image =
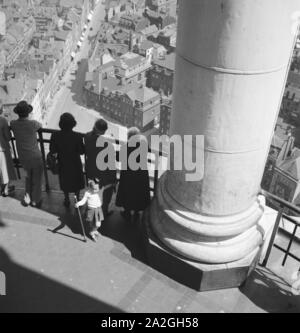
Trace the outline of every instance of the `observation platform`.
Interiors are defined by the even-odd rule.
[[[101,234],[96,244],[90,239],[84,244],[80,230],[80,225],[74,207],[67,211],[62,204],[64,196],[54,186],[49,194],[44,191],[42,208],[23,207],[20,202],[23,193],[22,182],[16,183],[16,190],[13,196],[5,198],[0,197],[0,270],[6,274],[7,295],[0,298],[0,312],[82,312],[113,313],[117,312],[138,313],[189,313],[223,313],[296,312],[300,312],[300,296],[293,295],[291,288],[293,273],[299,269],[299,263],[292,258],[288,258],[284,267],[280,266],[284,254],[273,247],[266,269],[258,266],[243,286],[238,288],[206,292],[198,292],[172,280],[148,266],[142,241],[140,221],[129,223],[124,221],[117,208],[112,205],[114,212],[101,227]],[[284,234],[278,233],[276,242],[286,248],[288,240]],[[299,256],[300,248],[298,243],[294,242],[291,251]],[[51,231],[62,223],[66,226],[55,234]],[[56,182],[54,178],[49,183]]]

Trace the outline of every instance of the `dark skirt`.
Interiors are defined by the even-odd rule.
[[[51,136],[50,145],[50,152],[54,154],[58,154],[58,167],[59,179],[60,187],[64,192],[75,193],[79,191],[85,187],[85,183],[84,179],[83,168],[80,155],[84,155],[84,150],[83,141],[80,135],[72,131],[60,131],[55,133]]]
[[[63,163],[59,163],[59,179],[60,187],[62,191],[71,193],[75,193],[81,190],[85,187],[85,184],[82,164],[79,155],[78,158],[72,162],[73,161],[65,161],[64,159]]]
[[[122,170],[121,173],[120,179],[116,201],[116,206],[122,207],[126,210],[130,210],[141,211],[145,210],[150,203],[150,194],[149,175],[147,170],[135,170],[137,171],[129,170]]]

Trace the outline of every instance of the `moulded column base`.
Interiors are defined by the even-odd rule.
[[[205,291],[230,288],[238,287],[242,285],[256,266],[260,257],[261,247],[257,248],[245,258],[231,263],[223,264],[204,264],[189,260],[179,255],[165,246],[156,236],[151,229],[149,215],[149,210],[146,210],[143,219],[143,223],[145,238],[145,246],[148,264],[158,271],[174,280],[198,291]]]

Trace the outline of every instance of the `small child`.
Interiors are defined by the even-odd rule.
[[[102,213],[103,192],[106,187],[102,187],[100,190],[99,184],[95,181],[91,180],[88,183],[88,189],[85,193],[81,201],[77,202],[74,206],[77,208],[86,204],[87,203],[86,221],[89,225],[90,229],[90,235],[93,240],[96,241],[100,233],[96,230],[101,226],[101,222],[104,220],[103,211]]]

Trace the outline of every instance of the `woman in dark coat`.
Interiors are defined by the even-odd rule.
[[[148,170],[140,168],[136,170],[131,170],[128,161],[130,155],[138,146],[142,144],[142,141],[146,141],[146,138],[140,134],[140,131],[136,128],[130,128],[128,132],[127,155],[127,168],[122,167],[116,201],[116,205],[125,209],[121,214],[126,220],[131,220],[131,212],[134,211],[136,220],[139,216],[139,212],[144,211],[150,202],[150,194],[149,175]],[[139,143],[134,147],[129,147],[128,143],[134,138],[138,139]],[[146,162],[141,164],[147,164],[147,160]],[[147,141],[146,144],[147,147]]]
[[[61,115],[59,125],[61,131],[55,133],[51,136],[50,145],[50,153],[57,154],[58,160],[58,168],[60,187],[65,196],[64,205],[69,208],[70,204],[69,193],[74,193],[79,201],[80,190],[85,187],[83,169],[80,155],[84,155],[84,147],[83,140],[80,134],[74,132],[73,129],[76,125],[76,122],[73,116],[69,113],[65,113]]]

